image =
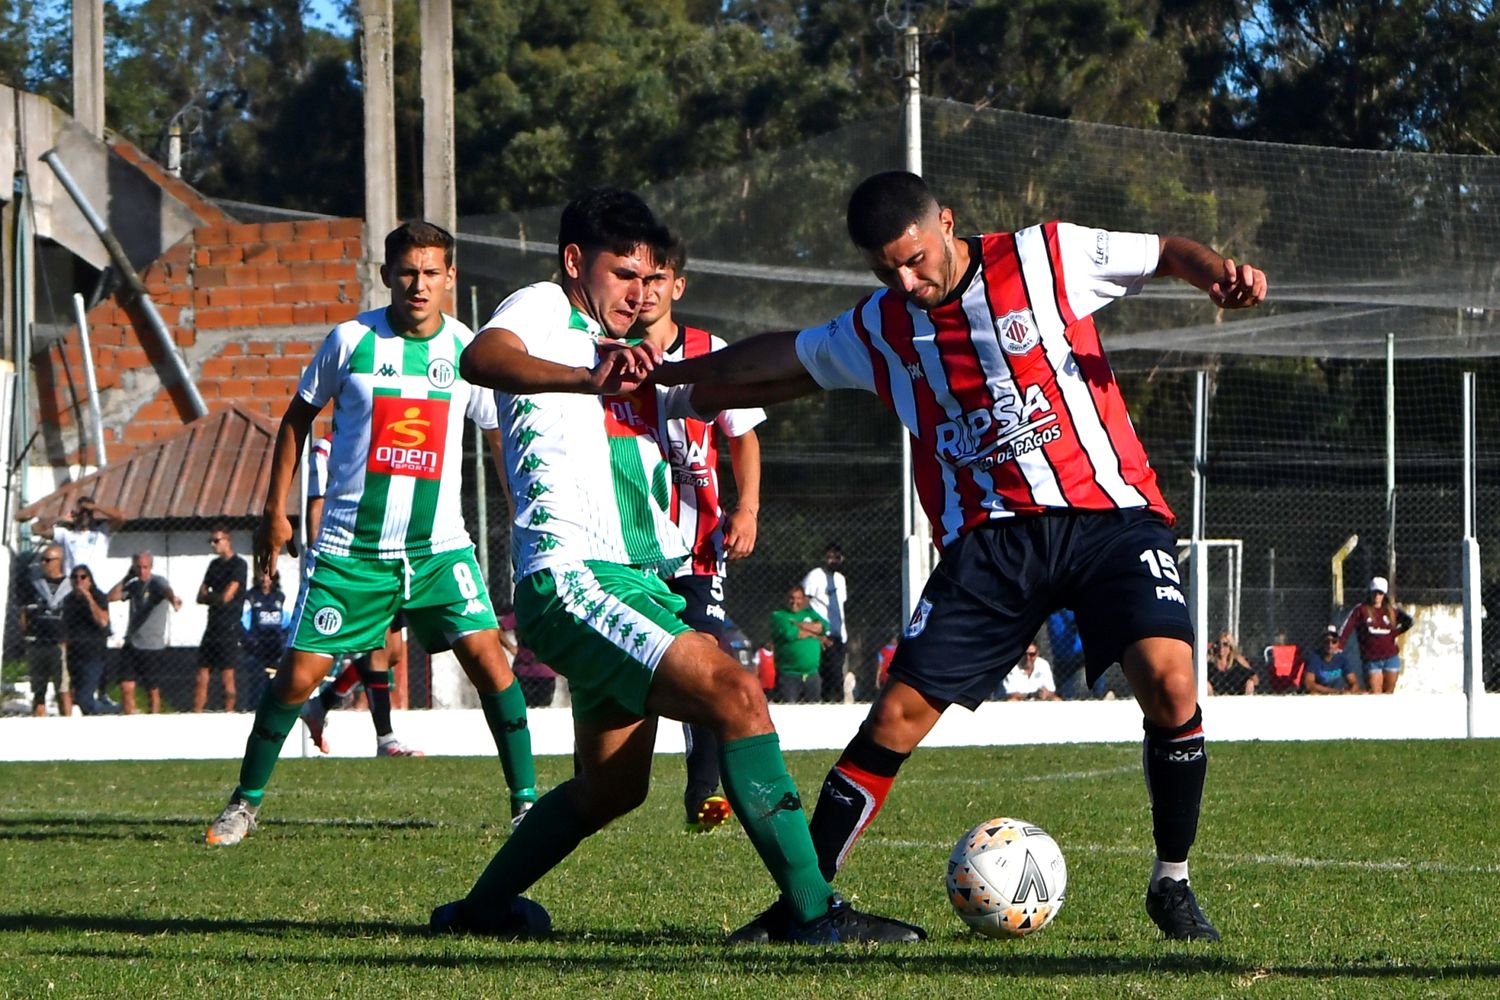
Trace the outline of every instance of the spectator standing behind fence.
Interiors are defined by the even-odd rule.
[[[1081,674],[1085,667],[1085,657],[1073,610],[1063,608],[1048,616],[1047,627],[1056,689],[1060,696],[1069,699],[1086,696],[1089,692],[1086,686],[1080,687]],[[1103,679],[1101,675],[1099,695],[1103,694]]]
[[[774,700],[785,703],[813,703],[819,701],[823,682],[820,669],[823,652],[829,642],[829,623],[809,603],[808,595],[802,586],[794,585],[787,591],[787,607],[773,612],[770,619],[770,630],[776,673]]]
[[[62,568],[64,555],[61,546],[53,544],[43,548],[36,567],[30,575],[21,601],[20,622],[26,645],[28,671],[33,694],[33,714],[45,717],[47,687],[49,683],[54,687],[60,716],[71,716],[73,702],[65,663],[64,646],[65,636],[62,615],[62,605],[70,590],[69,581]]]
[[[844,557],[841,547],[832,541],[825,549],[822,565],[808,572],[802,582],[802,588],[811,607],[825,622],[825,633],[829,641],[823,645],[818,672],[821,680],[822,702],[843,702],[844,682],[843,677],[846,652],[847,632],[845,613],[848,596],[847,580],[840,570]],[[861,678],[857,696],[870,699],[873,694]]]
[[[1316,643],[1303,651],[1304,665],[1301,681],[1303,692],[1310,694],[1350,694],[1361,693],[1356,669],[1341,650],[1337,626],[1329,625]]]
[[[221,677],[225,711],[234,712],[236,703],[235,672],[242,655],[243,630],[241,620],[248,579],[248,566],[244,559],[236,554],[227,528],[221,524],[211,529],[209,542],[216,558],[209,564],[197,596],[197,603],[208,607],[207,621],[199,649],[199,662],[194,693],[193,712],[202,713],[207,701],[211,669],[218,669]]]
[[[1410,629],[1413,623],[1412,616],[1396,607],[1389,594],[1390,587],[1386,578],[1377,576],[1371,580],[1366,601],[1352,609],[1339,634],[1341,643],[1347,643],[1351,633],[1356,636],[1365,677],[1366,689],[1372,694],[1393,693],[1401,670],[1400,650],[1395,639]]]
[[[1210,646],[1209,683],[1213,693],[1217,695],[1254,695],[1259,682],[1258,674],[1238,646],[1233,636],[1228,631],[1222,631],[1217,642]]]
[[[1051,664],[1039,655],[1038,647],[1034,642],[1027,647],[1017,666],[1007,673],[1002,682],[1001,693],[1006,701],[1040,700],[1045,701],[1061,700],[1057,694]]]
[[[128,519],[117,509],[97,504],[91,496],[81,496],[70,518],[59,518],[52,524],[51,539],[62,546],[64,558],[63,573],[70,575],[77,565],[102,566],[108,555],[109,539],[113,530]]]
[[[106,644],[110,629],[107,596],[97,586],[90,568],[85,564],[75,566],[69,578],[71,588],[62,605],[62,620],[74,698],[84,715],[118,714],[121,706],[100,696],[99,690],[104,678]]]
[[[117,669],[121,690],[121,702],[124,714],[134,714],[136,710],[136,682],[146,686],[149,711],[155,715],[161,710],[160,671],[161,661],[166,644],[166,625],[168,609],[179,610],[182,603],[165,577],[154,573],[154,556],[149,550],[134,554],[127,576],[113,586],[107,595],[109,602],[128,601],[129,613],[126,636],[117,661]]]
[[[273,674],[279,664],[284,652],[291,617],[286,607],[286,598],[278,571],[262,571],[257,574],[256,585],[247,596],[241,622],[245,629],[244,648],[252,666],[260,668],[267,674]]]

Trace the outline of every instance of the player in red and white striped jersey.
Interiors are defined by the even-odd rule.
[[[902,763],[953,702],[973,709],[992,692],[1051,613],[1066,606],[1077,614],[1090,679],[1120,661],[1145,717],[1144,761],[1157,855],[1145,900],[1148,914],[1171,939],[1218,939],[1188,885],[1187,855],[1195,836],[1207,764],[1191,654],[1192,629],[1174,558],[1172,520],[1090,319],[1094,312],[1157,277],[1177,277],[1202,290],[1222,309],[1255,306],[1266,294],[1265,274],[1182,237],[1112,232],[1057,223],[967,238],[955,236],[953,216],[915,175],[895,171],[865,179],[850,197],[849,234],[884,287],[823,326],[741,340],[722,352],[665,367],[654,376],[661,384],[705,383],[720,406],[775,402],[822,389],[858,388],[877,393],[913,437],[913,475],[942,557],[897,648],[888,680],[860,731],[829,774],[812,823],[821,866],[830,878],[880,808]],[[736,936],[777,936],[780,915],[774,906]]]
[[[685,623],[723,643],[725,614],[723,583],[727,561],[747,557],[755,546],[760,495],[760,448],[753,428],[766,419],[761,408],[723,410],[712,422],[664,417],[665,406],[657,401],[655,430],[671,469],[671,518],[682,530],[692,551],[667,586],[688,602],[680,617]],[[655,269],[646,276],[641,310],[631,334],[655,346],[667,361],[683,360],[723,348],[725,342],[703,330],[678,324],[672,309],[685,292],[687,253],[684,241],[676,233]],[[717,791],[719,783],[718,742],[710,728],[685,724],[687,779],[684,794],[687,830],[709,833],[729,817],[729,805]],[[718,471],[719,449],[717,430],[727,438],[736,486],[736,508],[726,515],[721,506]]]

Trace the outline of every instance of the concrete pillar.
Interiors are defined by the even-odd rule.
[[[386,299],[378,275],[385,237],[398,223],[395,146],[392,0],[360,0],[361,38],[364,74],[365,245],[367,258],[364,309]]]
[[[421,80],[424,128],[423,139],[423,214],[426,219],[452,231],[456,229],[456,162],[454,128],[453,24],[451,0],[421,0]]]
[[[73,117],[96,138],[103,138],[105,119],[104,30],[102,0],[72,0],[72,13]]]

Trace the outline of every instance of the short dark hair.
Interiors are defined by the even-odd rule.
[[[417,248],[439,248],[443,250],[445,267],[453,267],[456,241],[452,234],[438,225],[419,219],[404,222],[385,237],[385,263],[394,263],[409,250]]]
[[[683,274],[687,268],[688,256],[686,243],[681,234],[674,230],[670,230],[668,234],[668,241],[661,251],[658,262],[662,267],[670,269],[677,275]]]
[[[647,246],[659,260],[664,256],[673,236],[640,197],[634,193],[620,188],[604,186],[590,189],[577,196],[565,206],[560,217],[558,243],[559,264],[565,247],[573,243],[586,251],[606,250],[624,255],[638,246]]]
[[[873,175],[861,182],[850,196],[846,218],[849,234],[855,245],[864,250],[878,250],[897,238],[912,224],[921,220],[939,206],[937,200],[921,177],[907,171],[892,171]]]

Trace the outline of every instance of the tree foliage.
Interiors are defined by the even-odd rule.
[[[897,27],[909,21],[921,29],[924,94],[976,105],[1120,124],[1295,142],[1490,154],[1500,147],[1500,18],[1491,2],[1451,0],[1375,4],[1344,0],[756,0],[467,0],[455,6],[454,56],[460,212],[488,213],[556,203],[584,185],[607,181],[633,185],[709,170],[803,141],[897,103],[903,91]],[[161,158],[172,122],[186,129],[186,176],[209,194],[344,214],[360,211],[362,127],[358,39],[311,26],[309,0],[119,0],[107,6],[108,125]],[[58,0],[0,0],[0,79],[68,103],[69,7]],[[422,128],[418,0],[396,0],[397,157],[402,211],[419,209]],[[358,25],[357,2],[343,0],[344,24]]]

